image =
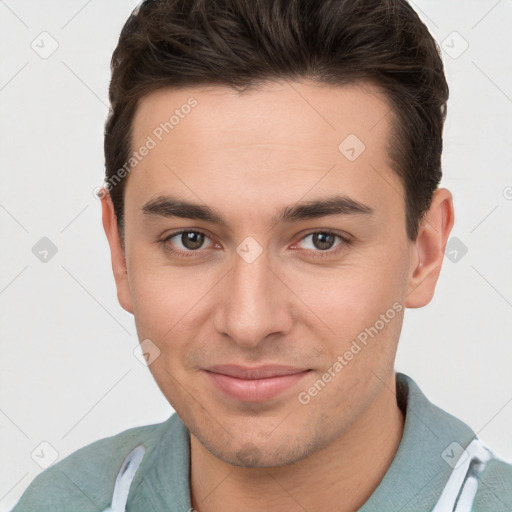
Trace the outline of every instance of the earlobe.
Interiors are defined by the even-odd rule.
[[[111,253],[112,268],[116,284],[118,300],[123,309],[133,314],[133,310],[125,255],[119,235],[117,220],[114,209],[111,197],[107,190],[103,189],[101,194],[102,214],[102,221],[106,236],[110,247]]]
[[[420,225],[418,235],[411,252],[411,262],[408,289],[405,306],[411,308],[416,308],[425,306],[432,300],[443,262],[446,244],[454,222],[453,197],[449,190],[442,188],[435,191],[431,205]]]

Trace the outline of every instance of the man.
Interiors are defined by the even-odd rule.
[[[84,448],[37,476],[14,511],[252,511],[512,511],[512,467],[482,445],[468,426],[429,402],[410,377],[394,372],[394,361],[405,309],[423,307],[432,299],[454,217],[451,192],[440,187],[442,136],[448,90],[436,44],[409,4],[400,0],[202,0],[147,0],[133,13],[123,29],[112,60],[111,111],[105,130],[106,184],[102,199],[103,223],[110,246],[119,302],[135,319],[138,335],[154,378],[176,413],[165,423],[132,429]]]

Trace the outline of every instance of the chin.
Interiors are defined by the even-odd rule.
[[[276,437],[271,440],[267,438],[262,440],[231,439],[221,445],[217,438],[213,444],[196,435],[197,438],[205,448],[207,450],[216,457],[228,464],[240,467],[253,468],[269,468],[289,465],[298,462],[321,447],[315,442],[298,443],[294,445],[289,442],[290,436],[285,436],[280,438]],[[286,444],[282,441],[288,441]]]

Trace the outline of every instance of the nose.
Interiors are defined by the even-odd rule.
[[[242,348],[254,348],[270,335],[275,334],[285,334],[290,330],[293,322],[290,300],[290,291],[280,280],[276,271],[270,267],[268,253],[264,250],[254,261],[250,262],[236,253],[232,269],[226,276],[223,288],[222,297],[215,312],[214,325],[217,332],[228,336]]]

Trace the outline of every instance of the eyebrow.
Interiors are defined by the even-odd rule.
[[[334,195],[327,198],[301,202],[285,207],[270,220],[274,224],[305,220],[334,215],[356,215],[371,216],[376,212],[373,208],[347,196],[341,195]],[[228,224],[224,217],[217,213],[208,206],[167,195],[158,197],[147,202],[141,209],[144,214],[153,217],[175,217],[199,220],[215,223],[227,228]]]

